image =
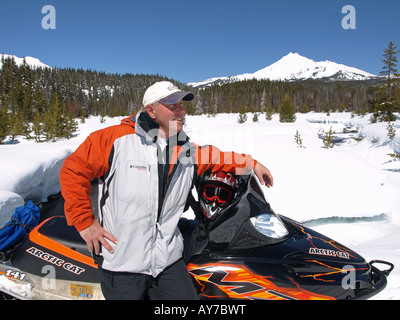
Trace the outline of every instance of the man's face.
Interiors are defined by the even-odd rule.
[[[166,137],[172,136],[180,132],[183,128],[183,124],[185,115],[185,111],[183,107],[182,101],[180,101],[173,105],[167,104],[162,104],[158,102],[155,103],[146,107],[146,110],[152,119],[156,121],[159,125],[160,130],[162,130]]]

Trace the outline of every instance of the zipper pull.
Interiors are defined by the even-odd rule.
[[[161,231],[161,227],[159,223],[160,222],[156,222],[156,227],[158,232],[159,232],[161,240],[162,239],[164,239]]]

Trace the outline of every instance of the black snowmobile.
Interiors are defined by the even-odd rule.
[[[275,214],[266,200],[256,178],[252,175],[238,176],[222,173],[205,176],[197,185],[198,201],[191,195],[188,202],[196,216],[195,220],[181,219],[179,226],[185,241],[184,257],[196,288],[201,299],[266,299],[270,300],[353,299],[367,299],[383,290],[387,283],[387,277],[394,268],[393,264],[385,261],[375,260],[368,263],[355,252],[336,242],[289,218]],[[75,229],[67,225],[61,211],[59,216],[50,217],[29,232],[22,242],[2,254],[3,260],[0,264],[0,291],[19,299],[103,299],[97,273],[97,266],[88,251],[86,244]],[[388,266],[386,270],[377,269],[377,263]]]

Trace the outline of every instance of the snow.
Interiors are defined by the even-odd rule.
[[[264,68],[253,73],[248,73],[227,77],[217,77],[197,82],[187,83],[195,87],[208,85],[217,81],[228,82],[256,79],[258,80],[267,79],[274,81],[286,81],[310,79],[315,79],[328,78],[336,76],[344,80],[363,80],[377,77],[375,75],[353,67],[351,67],[326,60],[317,62],[302,56],[297,53],[290,53],[283,57],[278,61]]]
[[[60,191],[58,175],[64,159],[74,151],[81,142],[93,131],[112,125],[119,124],[121,119],[113,118],[108,118],[105,123],[101,123],[99,118],[92,117],[86,120],[86,124],[80,124],[76,137],[69,140],[64,140],[56,142],[36,143],[32,141],[28,141],[21,137],[17,138],[18,143],[12,144],[6,143],[0,146],[0,227],[8,220],[14,212],[16,207],[20,206],[24,201],[31,200],[45,202],[47,197]]]
[[[25,59],[26,64],[33,68],[50,68],[49,66],[43,63],[38,59],[33,57],[27,56],[23,58],[18,57],[14,55],[4,54],[0,54],[0,59],[2,56],[6,59],[7,58],[13,58],[18,67],[19,66],[23,64],[23,60]],[[1,63],[1,59],[0,62],[0,68],[2,67]]]
[[[400,299],[400,162],[387,154],[400,151],[400,119],[395,122],[396,136],[391,142],[387,136],[387,123],[369,124],[369,116],[352,118],[351,113],[333,113],[329,117],[320,113],[298,114],[296,123],[280,123],[277,114],[268,122],[263,115],[259,117],[259,122],[253,123],[251,113],[246,123],[240,125],[236,121],[238,114],[219,114],[215,117],[199,116],[186,116],[185,130],[193,142],[200,144],[213,144],[223,150],[250,154],[270,169],[274,177],[274,186],[270,188],[263,187],[265,195],[275,212],[302,222],[313,222],[313,228],[358,252],[368,261],[376,259],[391,261],[396,267],[389,277],[387,288],[372,299]],[[60,191],[58,173],[64,159],[76,149],[89,133],[101,128],[120,123],[121,118],[106,118],[106,123],[101,123],[99,117],[90,117],[84,124],[80,124],[78,133],[73,139],[39,144],[18,136],[17,143],[0,145],[0,227],[9,219],[16,207],[28,200],[46,201],[47,196]],[[321,119],[359,127],[358,135],[364,136],[363,141],[347,140],[331,149],[325,149],[317,133],[324,125]],[[298,147],[294,139],[297,130],[300,134],[305,148]]]

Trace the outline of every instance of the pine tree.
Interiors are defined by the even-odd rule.
[[[41,118],[42,120],[42,128],[44,136],[46,141],[56,141],[57,138],[62,136],[63,128],[63,123],[62,119],[61,106],[57,92],[53,92],[49,104]]]
[[[303,104],[302,104],[299,109],[299,112],[302,113],[309,113],[311,110],[310,105],[307,103]]]
[[[400,51],[400,50],[397,50],[397,48],[392,41],[390,41],[388,46],[384,51],[384,59],[380,59],[384,64],[384,65],[380,74],[387,77],[387,86],[390,87],[389,85],[394,78],[399,76],[399,74],[397,68],[397,61],[398,63],[397,55]]]
[[[261,97],[260,102],[260,106],[261,112],[262,112],[266,111],[267,105],[267,99],[266,90],[264,87]]]
[[[6,110],[6,108],[2,107],[0,107],[0,144],[1,144],[8,134],[8,116]]]
[[[282,101],[282,102],[281,106],[279,110],[280,122],[295,122],[296,118],[296,114],[295,116],[296,111],[292,100],[289,96],[290,95],[286,94]]]
[[[239,114],[237,120],[238,123],[241,124],[246,122],[247,120],[246,108],[244,104],[242,102],[239,106]]]
[[[72,138],[74,133],[77,131],[78,127],[78,123],[75,118],[73,114],[67,112],[63,114],[63,132],[61,137],[68,139]]]
[[[23,133],[23,121],[22,116],[18,113],[10,113],[8,119],[9,123],[8,124],[8,134],[10,137],[11,143],[15,143],[15,138]]]
[[[259,120],[259,116],[258,112],[254,112],[253,115],[253,119],[252,117],[253,122],[258,122]]]
[[[41,137],[43,134],[43,130],[42,119],[41,115],[38,111],[33,118],[32,127],[32,131],[34,135],[34,138],[36,142],[41,142]]]
[[[333,133],[332,126],[329,131],[325,133],[325,135],[323,139],[323,143],[325,147],[325,148],[329,149],[334,147],[333,137]]]
[[[394,127],[393,123],[389,122],[388,121],[388,126],[386,127],[387,133],[387,135],[390,140],[393,140],[396,134],[396,129]]]
[[[298,147],[302,148],[306,148],[303,146],[303,142],[300,134],[298,130],[296,130],[295,139],[295,141],[298,146]]]
[[[400,110],[399,83],[398,77],[400,76],[398,72],[397,65],[398,62],[397,55],[400,51],[390,40],[388,47],[384,51],[383,57],[382,61],[384,65],[380,74],[381,75],[386,77],[386,80],[384,84],[379,86],[376,91],[377,95],[376,104],[377,112],[374,113],[374,117],[381,121],[392,121],[396,120],[396,116],[393,115],[393,113]]]
[[[271,104],[269,104],[266,108],[266,120],[270,120],[268,121],[272,120],[272,116],[274,112],[273,108]]]

